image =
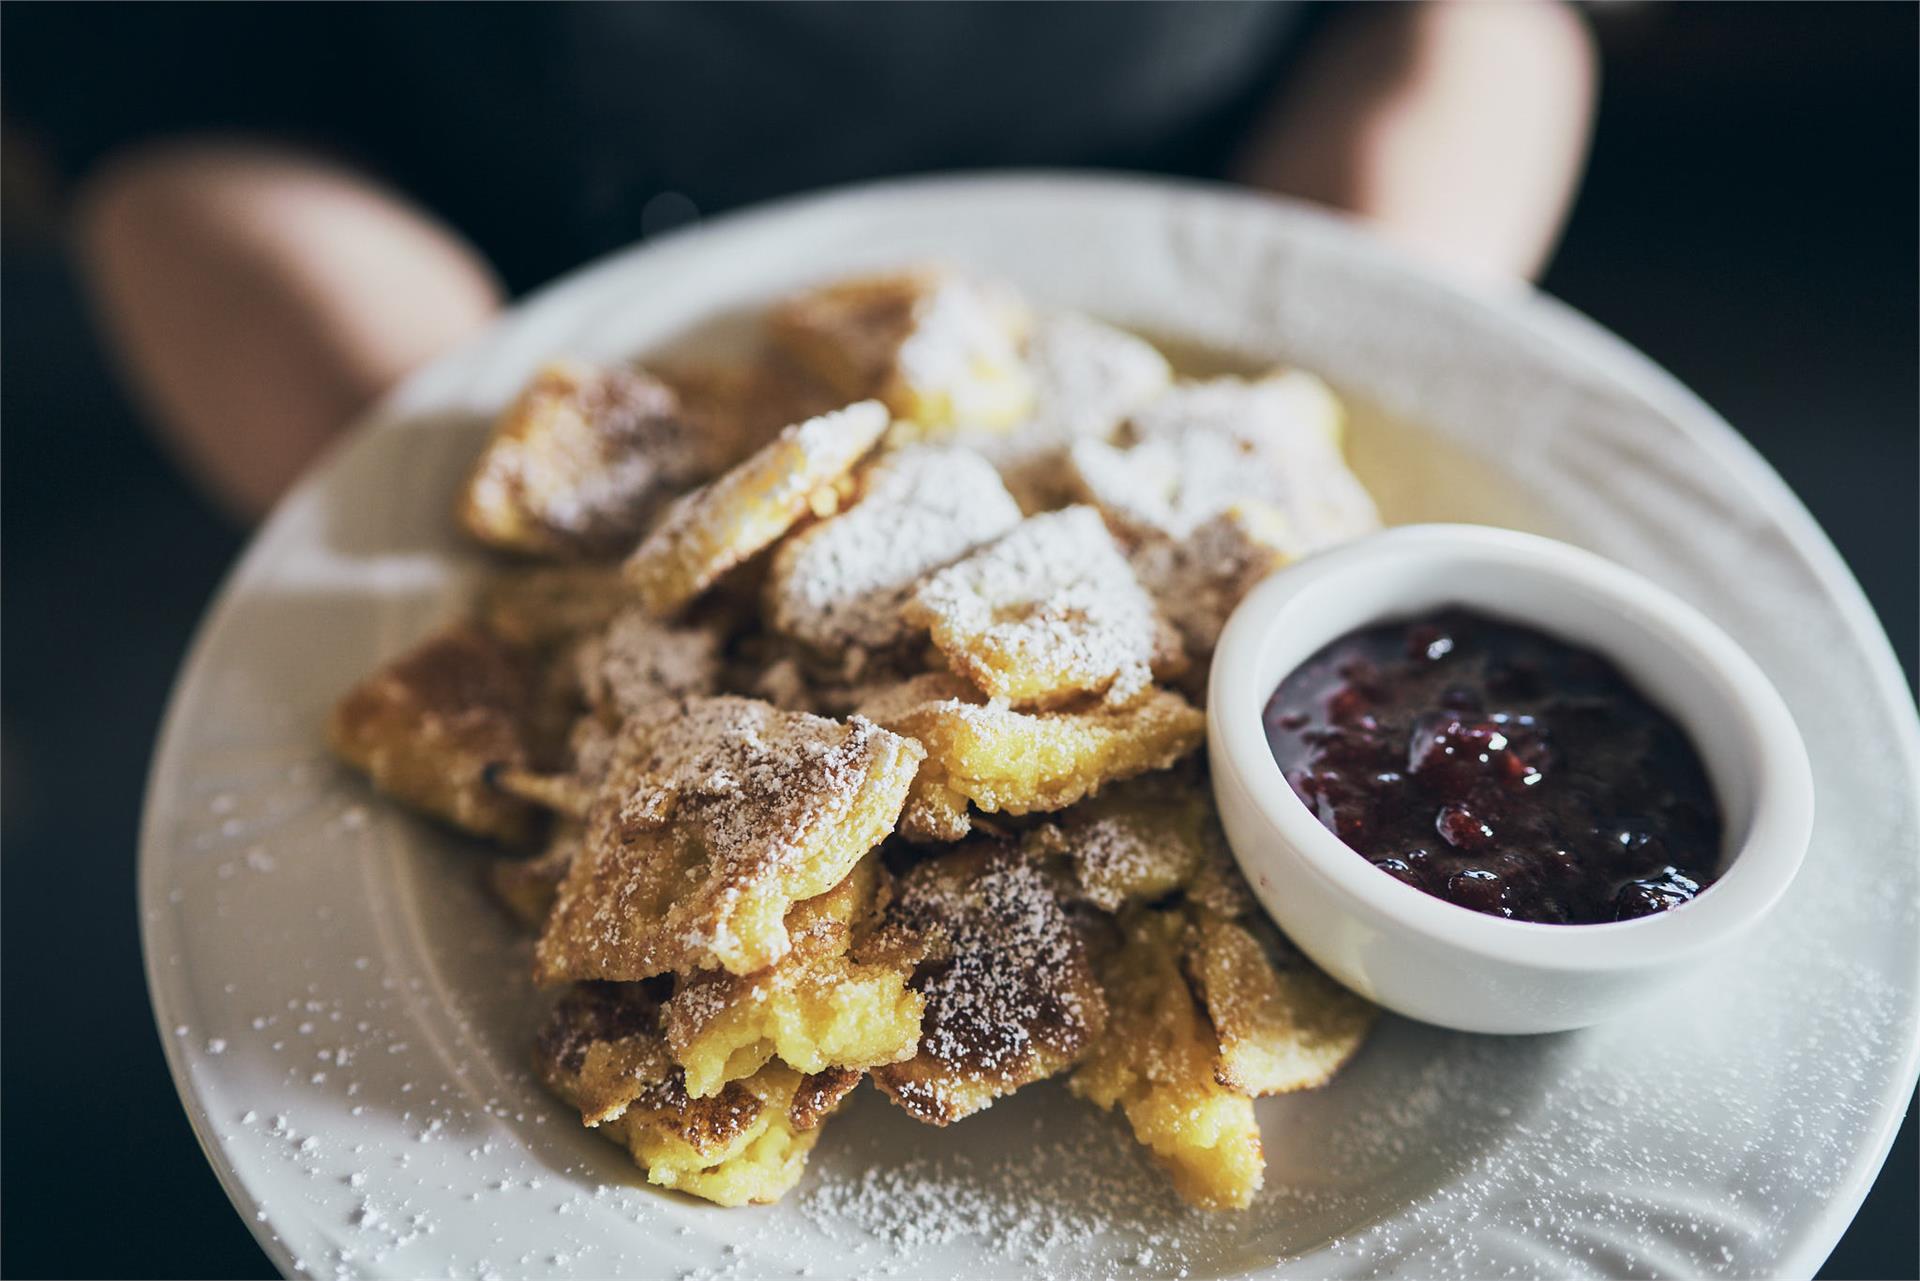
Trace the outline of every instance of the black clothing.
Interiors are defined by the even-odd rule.
[[[1298,4],[1216,3],[113,4],[7,4],[0,93],[8,115],[70,175],[126,143],[186,132],[249,132],[291,138],[347,155],[420,200],[473,239],[518,289],[639,237],[648,203],[661,195],[643,227],[808,188],[909,172],[970,167],[1095,165],[1204,175],[1217,172],[1267,96],[1303,24]]]

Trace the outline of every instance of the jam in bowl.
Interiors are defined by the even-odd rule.
[[[1593,924],[1633,918],[1687,904],[1718,876],[1723,828],[1706,771],[1684,731],[1599,654],[1520,625],[1454,607],[1406,621],[1373,625],[1335,640],[1286,676],[1266,704],[1266,734],[1286,781],[1329,830],[1385,874],[1465,908],[1505,918],[1560,924]]]

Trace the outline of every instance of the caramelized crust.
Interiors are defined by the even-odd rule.
[[[675,502],[627,561],[624,572],[643,605],[658,618],[672,616],[726,573],[778,539],[819,501],[816,496],[843,479],[888,428],[888,412],[876,401],[864,401],[783,429],[773,441],[711,483]]]
[[[918,1120],[943,1126],[983,1109],[999,1097],[1068,1068],[1103,1029],[1107,1008],[1080,941],[1042,871],[1009,847],[982,843],[936,857],[908,871],[877,935],[861,952],[862,958],[913,965],[913,985],[927,1000],[917,1053],[908,1061],[871,1069],[875,1085]]]
[[[888,381],[898,349],[914,329],[916,309],[936,286],[937,271],[923,269],[834,282],[796,295],[774,306],[767,315],[768,333],[785,353],[844,398],[866,397],[879,393]]]
[[[969,831],[968,802],[983,811],[1020,815],[1062,809],[1117,780],[1168,766],[1198,747],[1204,736],[1204,716],[1176,694],[1156,689],[1131,708],[1022,712],[978,701],[981,696],[955,677],[935,674],[917,678],[864,704],[860,713],[922,744],[928,756],[916,779],[900,826],[903,836],[951,842]]]
[[[584,984],[571,989],[556,1007],[536,1045],[535,1067],[547,1087],[581,1110],[585,1124],[626,1147],[651,1182],[730,1206],[774,1201],[798,1180],[824,1119],[858,1080],[858,1074],[839,1072],[811,1078],[774,1064],[704,1100],[689,1097],[659,1029],[659,1009],[640,984]]]
[[[1177,1192],[1187,1202],[1206,1209],[1246,1208],[1264,1181],[1264,1158],[1251,1100],[1220,1085],[1215,1075],[1217,1047],[1212,1028],[1188,988],[1179,963],[1186,922],[1181,912],[1136,910],[1123,919],[1125,941],[1101,966],[1111,1012],[1105,1033],[1070,1079],[1071,1090],[1104,1109],[1120,1108],[1137,1136],[1170,1175]]]
[[[622,1117],[600,1128],[609,1138],[625,1145],[650,1182],[727,1206],[773,1203],[799,1181],[826,1114],[851,1085],[840,1074],[818,1083],[784,1066],[773,1063],[746,1080],[732,1083],[718,1095],[702,1100],[690,1100],[675,1080],[637,1101]]]
[[[676,398],[668,386],[637,370],[596,367],[576,361],[557,361],[544,366],[498,421],[463,490],[457,513],[462,527],[477,540],[506,551],[535,555],[607,555],[631,547],[663,500],[707,475],[697,435],[679,413]]]
[[[579,1111],[590,1128],[621,1116],[634,1101],[667,1082],[675,1070],[659,1032],[659,1006],[643,984],[586,983],[570,988],[555,1006],[535,1043],[535,1068],[548,1087]]]
[[[432,636],[351,690],[334,708],[327,726],[329,745],[342,761],[367,775],[375,787],[402,803],[475,834],[509,845],[524,845],[536,832],[538,814],[531,806],[496,789],[489,781],[490,770],[525,767],[529,762],[529,722],[535,699],[535,672],[525,656],[471,626],[459,623]]]
[[[687,1090],[695,1099],[713,1094],[729,1081],[752,1075],[775,1057],[804,1073],[850,1072],[856,1081],[862,1069],[911,1057],[919,1037],[923,998],[906,986],[911,967],[864,964],[847,956],[856,936],[869,928],[884,891],[885,874],[876,855],[867,855],[838,887],[794,906],[785,919],[792,950],[767,969],[745,976],[710,970],[683,977],[664,1009],[664,1029],[675,1060],[684,1068]]]
[[[1027,518],[1011,532],[921,582],[905,612],[909,621],[926,628],[951,667],[993,698],[1019,706],[1057,706],[1086,695],[1100,695],[1117,707],[1138,698],[1157,675],[1176,674],[1183,665],[1178,640],[1138,581],[1094,508],[1078,507]]]
[[[621,742],[619,731],[623,722],[589,714],[576,716],[569,730],[566,768],[553,771],[500,768],[489,775],[490,782],[502,792],[553,813],[566,824],[579,829],[587,819],[607,777]]]
[[[802,1077],[788,1108],[788,1119],[795,1130],[805,1132],[817,1129],[840,1105],[865,1076],[865,1072],[847,1068],[829,1068]]]
[[[686,699],[673,714],[631,720],[588,819],[585,843],[566,880],[535,954],[535,977],[542,983],[586,979],[636,980],[666,972],[716,968],[747,975],[778,961],[791,947],[783,919],[796,902],[831,890],[893,827],[923,753],[917,744],[857,717],[844,724],[738,697]]]

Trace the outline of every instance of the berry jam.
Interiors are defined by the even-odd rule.
[[[1533,922],[1588,924],[1628,919],[1682,906],[1718,877],[1722,823],[1705,770],[1685,733],[1601,656],[1524,627],[1452,608],[1427,618],[1366,628],[1326,647],[1281,682],[1263,716],[1274,756],[1290,785],[1329,830],[1382,871],[1437,897],[1486,914]]]

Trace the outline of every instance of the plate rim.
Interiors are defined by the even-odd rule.
[[[218,584],[190,638],[166,701],[144,783],[138,839],[136,905],[145,980],[156,1030],[174,1087],[199,1147],[239,1217],[283,1276],[294,1276],[296,1257],[225,1154],[208,1105],[194,1086],[184,1040],[172,1034],[183,1012],[166,978],[164,942],[170,930],[161,875],[165,860],[155,796],[185,747],[182,713],[187,693],[205,681],[208,641],[235,608],[241,584],[268,552],[294,501],[319,489],[359,442],[402,413],[471,349],[534,308],[556,307],[566,294],[636,258],[671,253],[717,235],[747,235],[816,206],[837,203],[872,204],[897,195],[945,191],[1015,200],[1032,196],[1153,199],[1174,196],[1291,222],[1396,275],[1537,333],[1569,357],[1657,408],[1681,431],[1724,465],[1826,588],[1873,675],[1877,697],[1895,709],[1897,744],[1912,795],[1920,795],[1920,715],[1887,635],[1851,569],[1803,503],[1752,444],[1709,404],[1653,359],[1594,319],[1530,284],[1480,281],[1454,275],[1372,236],[1355,220],[1301,200],[1212,181],[1092,169],[987,169],[881,179],[811,190],[735,210],[598,256],[512,301],[479,332],[413,372],[350,422],[260,523]],[[1920,1076],[1920,1020],[1914,1020],[1889,1088],[1878,1098],[1869,1140],[1857,1149],[1839,1187],[1776,1259],[1781,1274],[1812,1276],[1846,1232],[1887,1159]],[[1920,1008],[1920,990],[1907,989],[1906,1008]]]

